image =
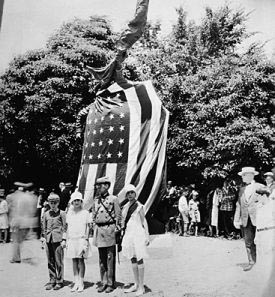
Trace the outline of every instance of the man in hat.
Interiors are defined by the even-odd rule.
[[[92,205],[93,219],[94,224],[95,224],[93,241],[94,245],[98,247],[99,255],[99,260],[101,281],[101,285],[98,289],[98,292],[104,292],[109,293],[114,290],[115,280],[115,273],[116,251],[115,247],[116,243],[115,232],[120,228],[121,218],[121,211],[117,197],[109,194],[109,190],[111,183],[109,177],[103,177],[96,180],[97,195],[94,200]]]
[[[42,236],[41,240],[44,245],[46,242],[46,248],[48,263],[49,281],[46,285],[46,290],[52,290],[50,289],[59,290],[63,286],[64,272],[64,266],[63,264],[64,254],[62,246],[63,236],[64,231],[65,233],[66,219],[66,213],[59,209],[59,205],[60,199],[58,195],[54,193],[51,193],[48,198],[48,202],[50,206],[50,210],[46,211],[43,216],[42,227]]]
[[[71,189],[72,185],[73,184],[69,183],[60,182],[59,186],[60,190],[59,197],[60,195],[60,200],[59,209],[65,211],[67,207],[70,200],[71,193]]]
[[[13,184],[19,188],[13,193],[9,195],[8,203],[9,209],[9,214],[10,226],[12,230],[13,245],[12,259],[9,261],[12,263],[21,263],[21,247],[24,240],[25,240],[30,228],[32,228],[34,219],[36,212],[37,201],[33,199],[33,195],[28,192],[24,192],[30,188],[34,185],[31,183],[16,182]]]
[[[238,230],[242,226],[245,244],[249,262],[247,266],[244,267],[244,271],[248,271],[251,270],[256,262],[256,246],[254,242],[256,230],[256,213],[257,203],[261,199],[261,195],[265,194],[269,195],[270,191],[262,184],[255,182],[254,177],[259,174],[254,167],[243,167],[241,171],[237,174],[242,177],[242,179],[245,185],[240,189],[234,217],[234,225]]]
[[[263,175],[265,176],[265,181],[267,186],[271,191],[271,192],[275,189],[275,185],[274,178],[275,178],[273,173],[271,172],[267,172]]]

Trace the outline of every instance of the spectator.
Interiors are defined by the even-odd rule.
[[[275,189],[274,174],[271,172],[267,172],[263,175],[265,176],[265,181],[268,188],[272,191]]]
[[[32,185],[32,183],[26,183],[16,182],[15,185],[19,187],[15,192],[9,195],[9,203],[8,201],[10,217],[9,215],[10,225],[13,231],[13,243],[12,247],[13,249],[11,263],[21,263],[21,248],[22,244],[26,237],[30,229],[33,225],[34,216],[35,216],[37,202],[33,198],[33,196],[29,193],[24,192],[24,189],[30,188]]]
[[[60,204],[59,206],[60,210],[61,210],[65,211],[67,207],[70,200],[71,190],[72,185],[73,184],[69,183],[64,184],[62,181],[59,185],[60,190],[59,194],[60,198]]]
[[[256,231],[256,212],[258,200],[262,197],[258,194],[260,190],[262,194],[266,192],[264,185],[255,182],[254,177],[259,174],[254,167],[243,167],[241,172],[237,173],[242,177],[242,179],[245,185],[240,189],[234,217],[234,225],[238,230],[242,225],[245,243],[249,264],[242,270],[247,271],[251,270],[256,262],[256,246],[254,242]]]
[[[207,214],[206,225],[208,225],[209,226],[210,236],[219,236],[218,220],[219,212],[219,204],[221,200],[221,197],[222,193],[220,188],[216,188],[215,190],[209,192],[209,194],[207,196],[207,200],[206,204]],[[213,231],[215,230],[215,235]]]
[[[223,232],[225,238],[229,238],[232,234],[233,230],[233,225],[234,207],[234,203],[236,200],[236,193],[229,183],[228,180],[225,180],[222,189],[220,205],[220,228]]]
[[[192,197],[190,201],[189,202],[189,215],[191,219],[191,223],[189,227],[189,234],[193,227],[195,228],[194,235],[197,236],[198,236],[198,225],[200,222],[200,217],[199,204],[198,197],[199,193],[197,191],[193,190],[192,193]]]
[[[189,190],[188,188],[183,188],[181,192],[181,195],[178,204],[178,209],[180,213],[181,219],[179,223],[180,234],[178,235],[183,236],[187,236],[187,233],[189,221],[189,211],[187,199],[188,194]]]
[[[4,189],[0,189],[0,242],[6,243],[7,242],[8,230],[9,225],[8,224],[8,205],[6,200],[5,199],[5,191]],[[3,239],[2,238],[2,233],[4,234]]]

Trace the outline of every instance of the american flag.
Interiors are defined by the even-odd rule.
[[[79,191],[83,193],[84,197],[84,203],[88,209],[94,194],[94,185],[97,178],[104,176],[108,176],[112,182],[109,192],[119,197],[121,202],[124,200],[123,190],[124,186],[129,183],[134,184],[137,188],[139,201],[144,204],[146,213],[150,209],[154,202],[160,198],[158,194],[163,184],[165,178],[166,158],[166,146],[169,112],[163,107],[150,80],[145,82],[128,84],[121,86],[116,83],[99,93],[96,100],[91,106],[86,121],[81,165],[77,184]]]

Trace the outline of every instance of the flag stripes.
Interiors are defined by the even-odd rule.
[[[85,205],[88,209],[94,196],[94,186],[96,179],[105,175],[109,177],[112,182],[109,192],[118,196],[121,203],[125,198],[123,191],[125,184],[133,183],[136,186],[140,201],[145,205],[145,211],[147,212],[153,204],[162,185],[163,181],[166,163],[166,145],[169,113],[162,105],[157,95],[151,82],[146,82],[131,84],[127,84],[127,88],[116,83],[97,95],[102,96],[108,96],[103,98],[99,97],[91,107],[87,119],[84,140],[82,160],[78,181],[79,190],[84,194]]]

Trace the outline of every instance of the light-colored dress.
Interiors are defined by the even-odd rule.
[[[122,253],[126,258],[130,259],[134,257],[138,260],[150,257],[148,256],[146,241],[147,237],[145,228],[142,224],[140,212],[143,207],[142,203],[137,202],[138,206],[131,216],[127,224],[124,236],[122,242]],[[129,201],[124,207],[122,213],[123,220],[125,220],[129,206]]]
[[[8,205],[6,200],[2,200],[0,203],[0,229],[7,229],[9,227],[8,220]]]
[[[192,223],[199,223],[200,221],[200,212],[198,206],[199,202],[195,201],[192,198],[189,202],[189,213],[191,220]]]
[[[90,253],[88,238],[87,237],[90,220],[90,215],[88,211],[83,209],[77,212],[76,213],[71,207],[67,214],[66,220],[67,224],[67,242],[66,257],[71,258],[87,258]],[[85,248],[86,252],[84,254],[83,251]]]

